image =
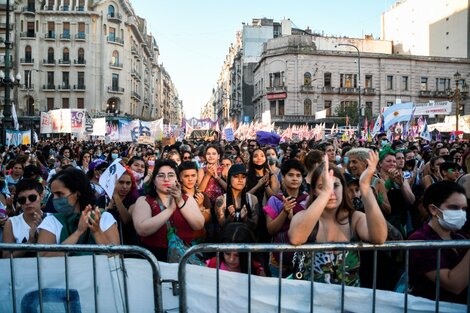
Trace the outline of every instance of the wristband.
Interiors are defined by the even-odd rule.
[[[177,207],[180,209],[181,209],[186,205],[186,201],[184,201],[183,205]]]

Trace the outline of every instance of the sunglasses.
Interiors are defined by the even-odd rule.
[[[20,205],[24,205],[26,203],[26,199],[28,199],[30,203],[35,202],[37,200],[38,196],[34,194],[32,194],[25,197],[19,197],[18,196],[17,201]]]

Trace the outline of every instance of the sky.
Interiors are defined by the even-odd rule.
[[[209,100],[218,78],[230,44],[235,41],[235,33],[242,28],[242,23],[251,24],[252,18],[270,18],[278,22],[285,18],[293,21],[293,27],[304,29],[308,27],[318,33],[322,33],[326,36],[345,36],[355,38],[361,38],[368,33],[379,39],[381,30],[381,14],[389,9],[396,1],[390,0],[300,0],[293,1],[277,0],[240,0],[236,1],[218,0],[129,0],[136,14],[147,20],[148,31],[155,37],[160,51],[159,63],[163,64],[167,72],[169,73],[183,103],[183,109],[187,118],[200,117],[200,110]]]

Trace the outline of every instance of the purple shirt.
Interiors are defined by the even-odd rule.
[[[435,293],[436,285],[425,276],[425,273],[437,270],[437,249],[418,249],[416,250],[410,250],[410,267],[409,271],[412,290],[413,295],[435,300]],[[441,249],[440,269],[452,269],[461,261],[467,251],[466,249]],[[426,223],[418,230],[407,239],[412,240],[444,240]],[[440,301],[444,301],[458,303],[467,303],[467,288],[459,295],[452,294],[440,287]],[[452,231],[451,236],[453,240],[467,240],[461,235]]]

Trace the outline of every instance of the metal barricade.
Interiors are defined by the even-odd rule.
[[[285,244],[203,244],[191,247],[184,255],[179,264],[178,271],[180,312],[184,313],[188,311],[187,278],[187,262],[191,255],[203,253],[216,253],[217,260],[216,273],[216,313],[220,311],[219,254],[225,252],[231,252],[248,253],[248,286],[247,290],[248,296],[248,312],[251,312],[252,307],[251,302],[252,290],[251,267],[252,253],[267,252],[279,252],[279,268],[282,268],[283,262],[283,253],[290,252],[299,252],[310,253],[313,261],[316,252],[323,251],[373,251],[373,276],[372,299],[370,309],[364,308],[363,312],[377,312],[376,303],[377,251],[403,250],[404,254],[404,274],[406,289],[405,287],[403,298],[403,311],[408,313],[409,265],[409,254],[410,250],[419,249],[429,249],[436,250],[437,256],[436,270],[437,268],[435,312],[439,312],[439,301],[440,281],[439,277],[440,269],[440,258],[442,249],[455,248],[470,248],[470,240],[447,241],[413,241],[387,242],[381,245],[377,245],[364,243],[330,243],[308,244],[297,246]],[[281,271],[278,278],[277,311],[280,312],[283,310],[281,293],[283,280]],[[311,275],[310,286],[310,312],[314,312],[314,286],[313,275]],[[341,312],[345,312],[345,290],[344,275],[342,275],[341,294]],[[470,288],[468,288],[467,301],[467,312],[470,312]],[[344,274],[344,257],[341,268]],[[311,271],[313,274],[313,266],[314,262],[312,261]],[[207,308],[208,311],[213,311],[213,308]]]
[[[124,290],[124,312],[129,312],[129,299],[127,282],[128,278],[124,262],[124,255],[128,255],[137,256],[147,261],[150,266],[152,271],[153,287],[153,307],[155,312],[163,312],[162,289],[161,275],[157,260],[153,254],[142,247],[118,245],[114,246],[102,245],[55,245],[33,244],[0,244],[0,251],[23,251],[36,253],[37,281],[38,286],[34,301],[38,302],[39,312],[44,313],[44,302],[47,298],[46,290],[49,293],[53,292],[58,293],[65,299],[66,304],[66,312],[74,312],[81,311],[74,306],[74,299],[78,297],[75,290],[70,291],[69,280],[69,253],[91,253],[93,268],[93,282],[94,312],[98,312],[98,299],[96,261],[97,254],[114,255],[119,255],[120,259],[120,266],[124,278],[122,283]],[[65,283],[65,290],[47,290],[41,286],[42,276],[40,261],[50,259],[49,257],[40,257],[39,252],[57,252],[64,253]],[[10,276],[13,313],[24,311],[17,308],[17,303],[15,285],[15,277],[14,260],[21,259],[10,256]]]

